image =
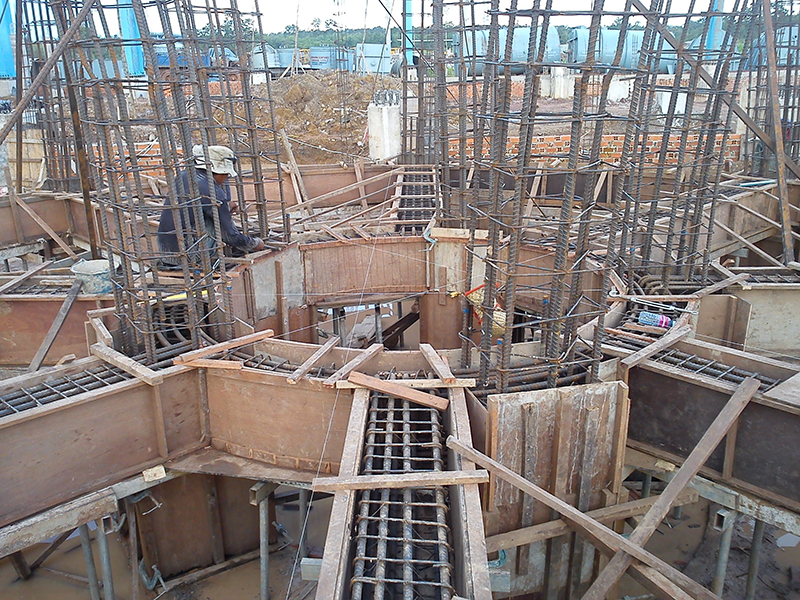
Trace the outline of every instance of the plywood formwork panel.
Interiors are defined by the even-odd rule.
[[[794,510],[800,510],[800,473],[796,458],[800,452],[800,415],[787,404],[785,410],[780,409],[782,404],[757,395],[744,410],[737,423],[735,445],[729,456],[731,477],[723,477],[726,455],[724,443],[720,445],[710,457],[701,473],[711,478]],[[694,381],[673,377],[655,365],[644,365],[630,371],[631,414],[629,443],[635,448],[670,459],[681,459],[686,457],[730,396],[730,391],[711,389],[698,376]]]
[[[5,197],[0,203],[0,247],[9,245],[24,241],[46,237],[46,235],[35,221],[21,210],[19,215],[22,231],[20,232],[22,239],[18,239],[9,198]],[[23,201],[35,212],[58,234],[66,233],[70,228],[64,200],[50,197],[38,197],[24,196]]]
[[[487,444],[489,453],[494,459],[557,496],[584,511],[607,506],[607,495],[603,490],[618,493],[622,478],[622,459],[628,412],[627,388],[620,381],[539,391],[488,396]],[[549,542],[539,542],[507,551],[511,574],[511,595],[543,591],[549,585],[558,590],[566,585],[573,562],[582,565],[576,575],[585,585],[591,574],[594,554],[589,547],[583,547],[583,541],[566,536]],[[495,478],[488,488],[487,535],[493,535],[549,521],[553,518],[552,512],[507,482]],[[546,563],[550,563],[549,576],[546,578]]]
[[[426,289],[426,265],[425,250],[427,243],[420,237],[402,238],[388,237],[365,241],[355,241],[345,244],[337,242],[301,246],[306,275],[306,288],[307,302],[311,304],[340,304],[368,302],[371,296],[423,293]]]
[[[289,469],[333,474],[337,473],[352,399],[352,391],[325,388],[318,382],[301,381],[294,385],[287,384],[286,376],[245,369],[234,372],[216,370],[208,372],[209,417],[213,446],[218,449]]]
[[[9,365],[27,365],[31,362],[55,317],[64,301],[65,295],[43,296],[19,295],[1,295],[0,300],[0,364]],[[45,359],[44,365],[54,364],[66,354],[74,354],[78,357],[88,356],[86,339],[85,322],[89,320],[85,312],[107,306],[113,306],[113,297],[106,295],[78,296]]]
[[[152,567],[156,565],[164,578],[169,578],[192,569],[210,565],[213,561],[212,537],[214,533],[209,511],[218,509],[216,503],[211,506],[208,500],[209,482],[213,482],[214,476],[189,474],[162,484],[151,490],[154,499],[161,504],[160,508],[146,514],[153,506],[147,499],[137,505],[137,523],[142,544],[143,556],[148,573],[152,573]]]
[[[0,419],[0,478],[0,526],[4,525],[106,485],[113,484],[164,460],[160,453],[152,387],[137,380],[130,380]],[[164,425],[170,456],[176,456],[194,449],[201,445],[200,394],[197,371],[178,367],[167,374],[161,387]]]

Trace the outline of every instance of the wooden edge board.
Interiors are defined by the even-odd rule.
[[[447,383],[440,379],[402,379],[392,380],[392,382],[414,389],[431,389],[474,388],[477,384],[476,378],[456,378],[452,383]],[[353,389],[365,387],[348,380],[342,380],[335,383],[336,389]]]
[[[492,552],[547,540],[551,538],[567,534],[571,531],[567,523],[562,519],[555,520],[487,537],[486,542],[487,552]],[[604,524],[645,514],[656,500],[657,496],[653,496],[589,511],[584,514]],[[682,491],[674,506],[680,506],[697,502],[699,495],[696,489],[690,488]]]
[[[244,365],[242,361],[236,360],[220,360],[199,358],[195,358],[183,364],[187,366],[199,368],[206,368],[232,370],[242,370]]]
[[[452,372],[449,365],[436,351],[430,344],[420,343],[419,347],[422,354],[438,377],[446,383],[455,383],[455,377]]]
[[[287,378],[287,382],[291,384],[295,384],[302,378],[321,360],[339,343],[340,339],[338,336],[332,336],[326,343],[317,350],[305,361]]]
[[[377,343],[372,345],[347,363],[329,377],[322,382],[325,387],[334,387],[336,382],[347,377],[351,373],[366,363],[379,354],[383,352],[385,348],[382,344]]]
[[[441,410],[446,410],[449,404],[449,399],[436,396],[398,384],[392,381],[383,380],[361,373],[357,371],[353,371],[348,378],[351,382],[372,390],[384,393],[388,395],[407,400],[424,406]]]
[[[132,375],[138,379],[151,386],[156,386],[163,382],[163,376],[146,366],[139,363],[127,356],[109,347],[102,344],[97,343],[91,345],[90,350],[93,355],[115,366]]]
[[[265,339],[274,336],[273,330],[268,329],[262,331],[247,335],[237,338],[188,352],[178,356],[173,359],[173,364],[185,364],[197,358],[203,358],[227,350],[233,349]]]
[[[332,492],[348,490],[382,489],[423,488],[431,487],[487,483],[489,479],[488,472],[484,470],[471,470],[467,471],[440,471],[379,475],[369,475],[352,477],[314,478],[312,490],[316,492]]]

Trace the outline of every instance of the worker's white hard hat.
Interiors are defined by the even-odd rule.
[[[212,173],[225,174],[232,176],[237,176],[235,166],[237,159],[234,153],[229,147],[218,145],[208,146],[208,152],[209,156],[207,161],[204,154],[202,145],[195,145],[192,149],[193,156],[198,167],[206,167],[209,161],[211,164],[211,169]]]

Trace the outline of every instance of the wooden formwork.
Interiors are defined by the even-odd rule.
[[[618,503],[621,490],[623,461],[629,410],[627,388],[621,381],[538,391],[488,396],[487,445],[488,454],[503,465],[584,512]],[[545,542],[538,542],[507,550],[506,568],[511,572],[511,595],[560,590],[570,585],[583,590],[592,578],[594,563],[594,549],[584,541],[571,534]],[[553,520],[552,511],[507,482],[493,477],[487,491],[487,535],[498,534]]]

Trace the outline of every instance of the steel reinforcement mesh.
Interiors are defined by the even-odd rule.
[[[363,490],[356,509],[353,568],[351,583],[351,596],[354,600],[387,598],[448,600],[453,596],[452,577],[453,573],[451,535],[448,523],[449,510],[447,489],[443,487]],[[444,431],[438,410],[421,407],[407,401],[372,393],[361,470],[361,475],[440,471],[445,470]]]

